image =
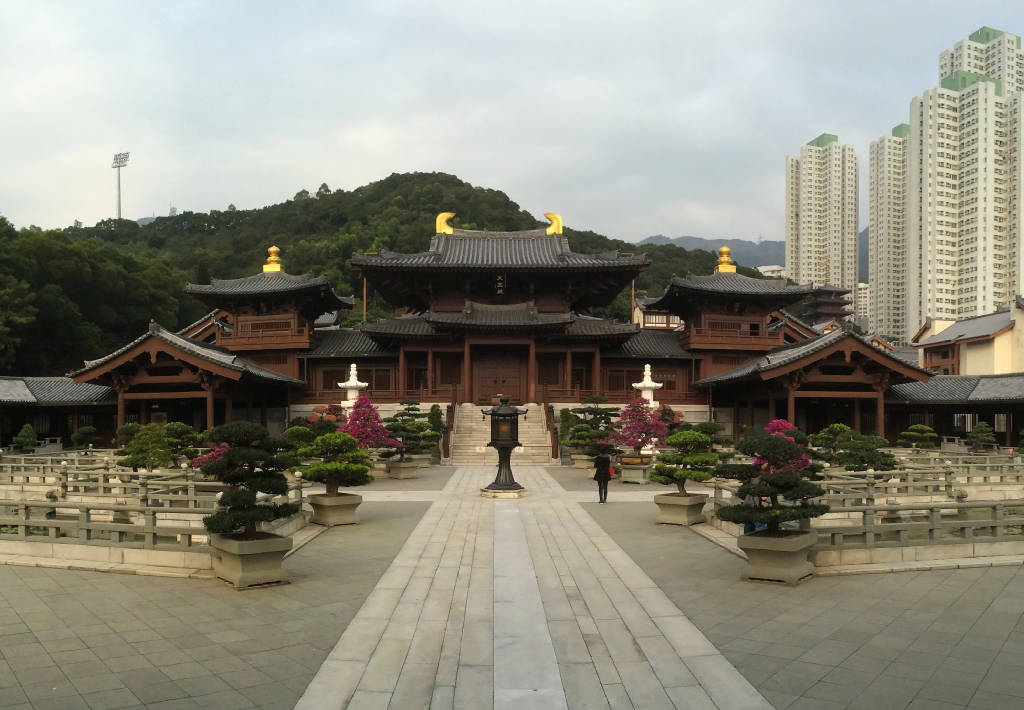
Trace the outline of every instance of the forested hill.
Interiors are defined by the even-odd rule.
[[[50,230],[27,228],[16,231],[0,216],[0,244],[6,259],[0,263],[0,374],[58,374],[125,344],[143,332],[151,316],[169,329],[183,326],[205,312],[202,305],[182,293],[184,282],[207,283],[211,277],[232,278],[257,273],[271,244],[281,247],[284,266],[289,273],[309,272],[326,275],[340,294],[360,293],[359,274],[348,265],[352,253],[383,249],[406,252],[426,250],[439,211],[455,211],[454,226],[467,229],[510,230],[529,229],[543,224],[498,190],[476,187],[452,175],[440,173],[395,174],[351,191],[333,191],[325,184],[313,193],[302,190],[287,202],[251,210],[227,209],[157,218],[142,226],[129,220],[106,220],[93,227]],[[573,249],[582,252],[645,252],[653,264],[637,281],[637,289],[659,294],[672,274],[711,274],[716,262],[715,253],[666,245],[639,245],[569,228],[565,232]],[[600,314],[628,318],[628,290]],[[388,305],[372,295],[369,304],[372,317],[387,313]],[[571,225],[573,215],[563,215]],[[741,267],[742,273],[757,274]]]

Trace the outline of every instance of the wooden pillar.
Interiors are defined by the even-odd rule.
[[[1005,442],[1005,446],[1012,447],[1013,443],[1012,432],[1013,432],[1012,421],[1012,412],[1008,411],[1006,413],[1006,423]]]
[[[117,425],[118,429],[126,423],[126,414],[125,407],[124,388],[117,388],[117,413],[116,417]]]
[[[572,389],[572,351],[568,349],[566,350],[565,369],[565,389]]]
[[[215,408],[214,407],[215,401],[212,387],[206,390],[206,428],[208,429],[215,426],[214,419]]]
[[[537,371],[536,348],[535,338],[531,338],[529,344],[527,371],[527,401],[532,402],[537,402]]]
[[[856,433],[861,433],[861,403],[860,398],[854,398],[854,402],[853,427]]]
[[[79,417],[77,410],[74,410],[71,416],[71,433],[78,433]]]
[[[397,387],[399,399],[403,399],[406,387],[406,355],[404,345],[400,345],[398,363]]]
[[[791,387],[787,389],[787,420],[795,426],[795,388]]]
[[[885,437],[885,421],[884,398],[884,390],[876,392],[876,429],[878,434]]]
[[[462,384],[463,396],[463,400],[467,402],[472,402],[471,372],[470,353],[470,343],[468,338],[464,339],[463,362]]]
[[[603,389],[601,378],[601,360],[599,347],[595,347],[593,358],[592,388],[595,393],[601,393]]]
[[[428,347],[427,354],[427,376],[426,385],[428,392],[428,396],[433,396],[434,384],[434,356],[432,347]]]
[[[144,400],[139,400],[140,412],[139,422],[141,425],[145,425],[149,423],[149,410],[148,401],[143,399]]]

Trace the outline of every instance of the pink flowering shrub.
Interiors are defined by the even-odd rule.
[[[611,434],[596,443],[600,445],[620,445],[630,448],[637,454],[654,440],[662,438],[666,435],[667,427],[666,423],[660,419],[657,413],[649,407],[647,400],[641,397],[637,397],[633,400],[622,410]]]
[[[345,423],[339,427],[339,431],[353,437],[358,443],[360,448],[394,448],[401,449],[402,444],[392,437],[382,421],[377,408],[367,396],[360,396],[355,401]]]
[[[211,463],[222,459],[227,451],[231,447],[225,442],[218,442],[210,451],[205,454],[195,457],[192,461],[192,468],[199,468],[205,464]]]

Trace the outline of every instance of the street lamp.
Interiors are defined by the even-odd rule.
[[[111,167],[117,170],[117,219],[121,219],[122,214],[121,209],[121,191],[120,170],[127,165],[129,158],[129,152],[121,152],[114,155],[113,161]]]
[[[483,490],[488,491],[523,491],[523,486],[516,482],[511,471],[510,460],[512,449],[522,445],[518,439],[518,417],[527,413],[526,410],[520,410],[509,404],[509,396],[501,395],[499,399],[500,403],[489,410],[481,410],[483,415],[491,417],[491,440],[487,445],[497,449],[499,462],[495,480]]]

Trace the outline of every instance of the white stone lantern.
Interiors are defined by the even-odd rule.
[[[652,380],[651,375],[651,366],[645,363],[643,378],[641,382],[633,383],[632,387],[640,392],[640,395],[648,402],[648,406],[655,409],[658,408],[658,403],[654,398],[654,392],[663,387],[663,383],[657,383]]]
[[[354,402],[359,396],[361,390],[368,387],[368,383],[359,381],[357,375],[357,367],[355,363],[350,363],[349,377],[348,381],[338,383],[338,387],[346,389],[346,402]]]

